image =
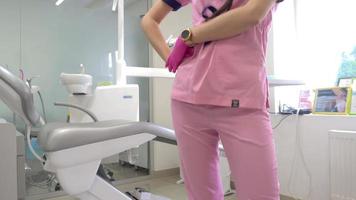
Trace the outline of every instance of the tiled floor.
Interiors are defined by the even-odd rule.
[[[185,200],[187,199],[186,194],[184,189],[184,185],[177,185],[176,182],[179,178],[178,176],[168,176],[170,177],[165,177],[157,179],[153,179],[146,181],[139,182],[131,184],[123,185],[119,186],[120,191],[131,191],[136,187],[140,187],[145,189],[156,195],[160,195],[169,198],[173,200]],[[75,198],[66,197],[62,197],[60,198],[54,198],[49,200],[75,200]],[[231,196],[225,197],[225,200],[235,200],[235,196],[233,195],[229,195]]]

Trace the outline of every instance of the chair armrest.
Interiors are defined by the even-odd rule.
[[[95,114],[90,111],[89,110],[82,107],[78,105],[71,104],[65,103],[61,103],[55,102],[54,105],[56,106],[60,106],[73,108],[81,111],[85,113],[92,118],[94,122],[98,122],[98,119]]]

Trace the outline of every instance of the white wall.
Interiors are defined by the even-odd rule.
[[[356,131],[355,121],[356,123],[356,116],[335,116],[307,115],[299,118],[298,133],[302,138],[302,148],[305,158],[307,166],[311,172],[312,176],[312,193],[309,199],[314,200],[329,200],[329,160],[328,131],[333,129],[340,130],[345,130]],[[296,142],[296,116],[293,116],[286,119],[274,132],[276,144],[279,172],[279,178],[281,186],[281,193],[286,195],[291,196],[288,190],[288,185]],[[291,183],[292,193],[298,195],[294,197],[305,197],[309,187],[306,172],[300,159],[299,159],[295,167],[297,168],[294,178]],[[282,116],[272,115],[272,123],[275,124],[280,120]]]

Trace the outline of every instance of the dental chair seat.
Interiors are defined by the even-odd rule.
[[[40,145],[46,153],[46,160],[44,164],[44,169],[55,173],[63,189],[70,195],[86,200],[110,200],[114,199],[123,200],[129,200],[130,198],[96,175],[99,166],[102,159],[138,146],[157,138],[175,141],[176,139],[174,131],[151,123],[120,120],[112,120],[110,121],[103,121],[87,123],[49,123],[44,126],[39,134],[39,139]]]
[[[47,123],[42,129],[39,135],[40,144],[45,152],[53,152],[76,147],[105,141],[134,135],[144,133],[148,133],[161,138],[171,139],[172,141],[176,140],[174,133],[172,130],[151,123],[143,122],[135,122],[123,120],[112,120],[108,121],[103,121],[87,123]]]

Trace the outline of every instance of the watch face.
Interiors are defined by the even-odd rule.
[[[185,39],[189,38],[190,32],[189,30],[184,30],[181,35],[183,39]]]

